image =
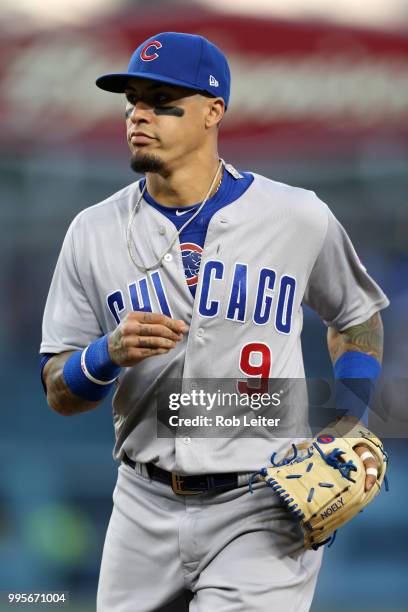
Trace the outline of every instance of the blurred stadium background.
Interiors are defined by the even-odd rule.
[[[342,4],[318,0],[206,0],[185,2],[104,0],[59,1],[3,0],[0,9],[0,175],[2,204],[0,208],[1,353],[0,498],[0,591],[70,590],[72,612],[90,612],[95,609],[94,597],[105,530],[109,519],[116,468],[111,456],[113,437],[110,406],[73,418],[62,418],[47,408],[38,374],[42,312],[53,268],[68,224],[78,211],[99,201],[133,180],[124,134],[122,97],[102,93],[93,85],[96,75],[125,68],[130,53],[143,39],[159,31],[174,30],[203,34],[222,47],[230,58],[233,75],[232,102],[221,132],[221,155],[242,169],[258,171],[272,178],[313,189],[325,200],[348,230],[365,265],[391,298],[392,306],[384,314],[386,334],[385,373],[390,380],[408,376],[408,0],[343,0]],[[406,440],[395,433],[389,438],[391,492],[380,496],[370,508],[342,531],[333,547],[327,550],[312,611],[395,612],[408,609],[408,548],[405,487],[408,456]],[[305,317],[304,348],[309,376],[330,375],[323,326],[309,310]],[[398,407],[402,433],[406,429],[405,395]]]

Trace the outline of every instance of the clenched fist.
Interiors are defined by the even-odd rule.
[[[175,320],[161,314],[146,312],[130,312],[108,338],[108,347],[111,360],[118,365],[124,367],[131,367],[148,357],[167,353],[181,340],[186,329],[185,323],[181,320]]]

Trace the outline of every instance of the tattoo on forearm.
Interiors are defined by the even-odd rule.
[[[381,362],[382,358],[383,344],[383,328],[380,314],[376,313],[369,319],[361,324],[350,327],[341,333],[337,332],[332,328],[329,329],[328,341],[329,349],[332,361],[335,362],[345,351],[357,351],[366,353],[376,358]]]
[[[86,401],[81,398],[74,395],[66,385],[63,373],[63,368],[68,356],[74,352],[70,352],[54,356],[48,367],[48,371],[46,375],[46,379],[47,395],[50,406],[58,406],[57,411],[66,416],[74,415],[91,409],[97,406],[98,402],[92,402]]]

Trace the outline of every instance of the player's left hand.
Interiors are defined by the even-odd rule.
[[[354,451],[363,459],[363,463],[365,467],[366,471],[365,487],[365,491],[368,491],[372,488],[376,481],[379,468],[377,460],[366,445],[359,445],[354,447]]]
[[[366,469],[365,490],[367,492],[372,488],[377,479],[379,467],[377,460],[368,447],[361,443],[354,447],[354,451],[361,457],[363,457],[363,463]],[[344,437],[349,433],[350,429],[359,425],[365,428],[365,425],[358,420],[358,418],[351,415],[338,418],[336,427],[342,432]]]

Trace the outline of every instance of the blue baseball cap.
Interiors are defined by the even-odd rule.
[[[228,107],[230,92],[230,69],[226,58],[219,48],[202,36],[176,32],[164,32],[151,37],[141,44],[133,53],[126,73],[107,74],[99,77],[96,81],[96,85],[103,90],[118,93],[124,93],[129,78],[134,77],[145,78],[206,92],[215,97],[221,97]]]

